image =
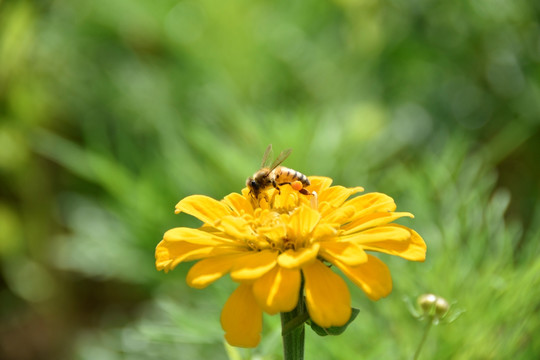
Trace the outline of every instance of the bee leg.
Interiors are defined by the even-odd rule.
[[[278,194],[281,194],[280,189],[278,185],[275,181],[272,181],[272,183],[273,187],[277,190]],[[281,185],[283,184],[278,184]]]
[[[289,182],[282,182],[284,183],[280,183],[275,186],[291,185],[293,183]]]
[[[293,182],[286,182],[278,184],[281,186],[284,185],[291,185],[292,188],[297,191],[304,195],[312,195],[307,189],[303,188],[301,183],[300,181],[297,181]]]

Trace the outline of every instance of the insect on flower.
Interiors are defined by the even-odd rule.
[[[263,156],[263,168],[247,180],[247,187],[217,200],[204,195],[190,195],[176,203],[175,213],[186,213],[202,221],[200,228],[176,227],[165,232],[155,251],[156,269],[168,272],[184,262],[195,261],[186,276],[186,282],[192,288],[203,289],[228,274],[238,285],[225,303],[220,318],[227,342],[232,346],[255,347],[260,343],[263,326],[263,314],[289,313],[299,306],[304,306],[311,323],[323,329],[346,326],[352,319],[351,297],[345,277],[364,291],[372,301],[388,296],[392,289],[390,269],[371,252],[395,255],[411,261],[425,261],[426,243],[413,229],[393,222],[403,217],[414,217],[410,212],[397,212],[394,200],[387,195],[377,192],[354,196],[364,191],[363,187],[332,186],[332,178],[317,176],[309,177],[279,165],[290,155],[291,150],[283,151],[270,167],[264,166],[271,151],[270,145]],[[259,203],[261,197],[268,201]]]
[[[283,150],[270,166],[268,166],[269,155],[273,152],[271,143],[267,148],[263,156],[260,170],[259,170],[246,180],[246,186],[248,187],[250,194],[254,199],[259,200],[261,192],[273,186],[277,191],[279,195],[281,186],[289,184],[296,190],[305,195],[311,195],[304,187],[311,185],[307,176],[295,170],[279,165],[291,154],[292,149]]]

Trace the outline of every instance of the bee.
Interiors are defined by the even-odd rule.
[[[258,200],[261,192],[272,186],[280,193],[280,186],[288,184],[290,185],[296,190],[305,195],[311,195],[304,187],[309,186],[310,182],[307,176],[297,171],[280,165],[291,153],[293,149],[288,149],[281,152],[271,165],[267,167],[267,161],[272,151],[272,145],[270,144],[267,148],[263,156],[260,170],[259,170],[246,180],[246,185],[249,189],[251,195]]]

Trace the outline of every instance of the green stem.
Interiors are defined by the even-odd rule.
[[[426,325],[424,331],[422,338],[418,346],[414,355],[413,360],[417,360],[419,356],[420,352],[424,345],[430,330],[433,324],[433,318],[431,317],[429,317]]]
[[[303,296],[303,280],[300,287],[299,300],[297,305],[291,312],[281,313],[282,335],[283,340],[284,360],[304,360],[304,341],[305,335],[304,322],[308,319]]]

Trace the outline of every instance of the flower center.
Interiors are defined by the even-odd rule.
[[[250,232],[255,235],[256,239],[252,239],[246,244],[254,251],[258,251],[266,249],[278,250],[280,253],[290,250],[298,250],[306,245],[306,239],[301,239],[296,236],[291,236],[289,225],[291,214],[303,205],[308,205],[313,209],[317,209],[317,194],[313,192],[311,195],[302,194],[292,188],[286,185],[280,187],[280,193],[275,189],[270,189],[264,192],[259,201],[256,207],[252,218],[248,221],[250,225]]]
[[[289,250],[290,249],[295,250],[296,248],[296,243],[295,241],[288,238],[284,238],[283,241],[283,251]]]

